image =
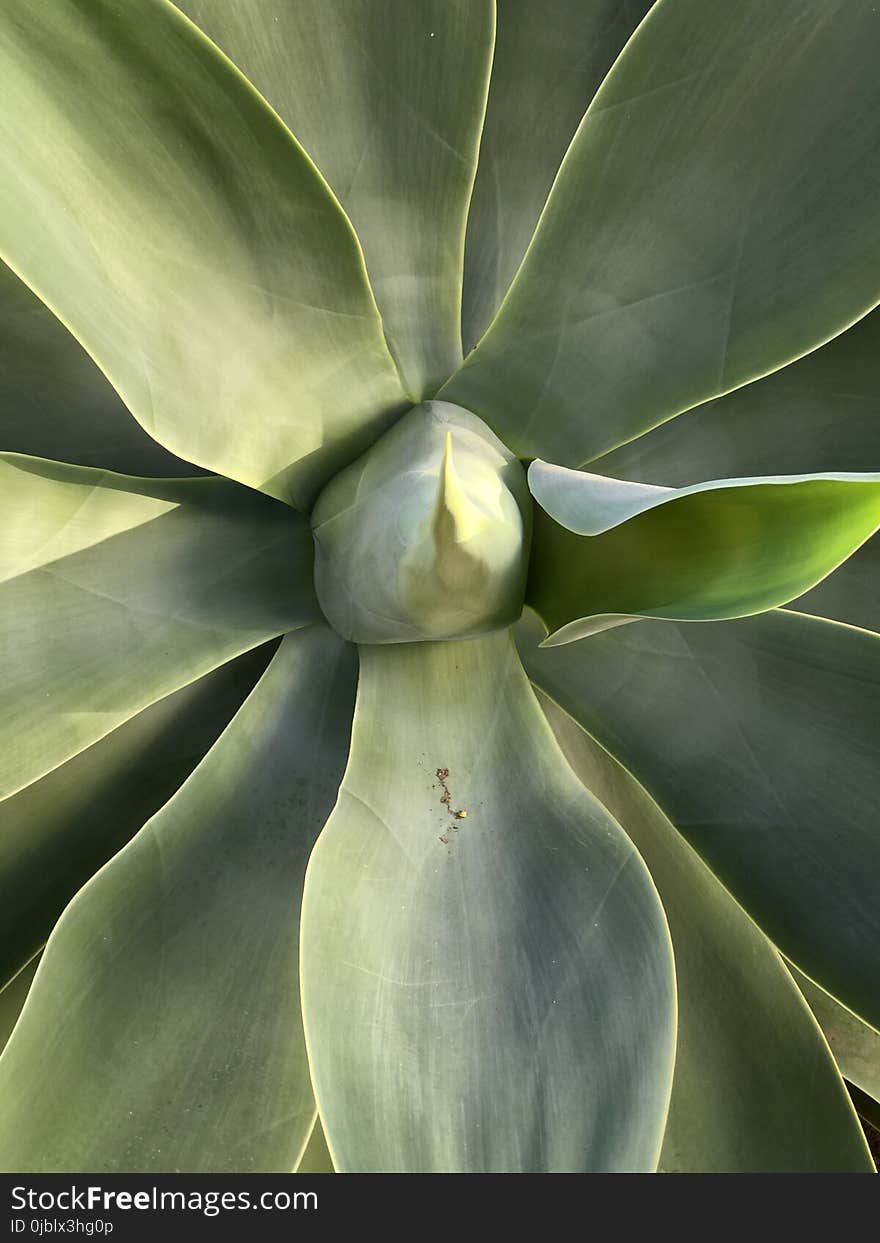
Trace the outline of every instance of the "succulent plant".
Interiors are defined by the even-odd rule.
[[[873,534],[879,524],[880,294],[880,10],[863,0],[250,0],[5,0],[0,11],[1,633],[0,980],[0,1165],[46,1171],[868,1171],[874,1167],[844,1077],[863,1116],[880,1112],[879,634]]]

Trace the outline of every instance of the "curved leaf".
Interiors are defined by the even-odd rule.
[[[676,1060],[672,1094],[660,1163],[663,1172],[790,1172],[871,1171],[873,1167],[858,1123],[837,1070],[811,1016],[776,951],[708,869],[635,779],[552,701],[539,694],[546,716],[573,770],[622,825],[646,861],[668,917],[675,955],[679,1010]]]
[[[875,631],[880,631],[880,540],[876,535],[834,572],[806,594],[791,603],[791,607],[797,611]]]
[[[880,636],[783,610],[742,621],[694,626],[645,621],[565,647],[537,648],[534,618],[519,647],[529,675],[639,778],[695,849],[776,944],[798,967],[875,1026],[880,1018],[880,905],[880,844],[875,828],[880,769],[876,723],[880,714]]]
[[[584,113],[612,63],[654,0],[555,0],[550,18],[545,7],[530,0],[498,0],[497,29],[488,102],[467,229],[462,316],[464,344],[468,352],[488,327],[524,255],[560,163]]]
[[[699,479],[802,473],[825,473],[880,469],[880,311],[874,311],[819,349],[757,381],[673,419],[591,463],[592,471],[622,479],[678,487]]]
[[[312,854],[305,885],[301,961],[304,1018],[314,1088],[334,1164],[339,1171],[564,1171],[653,1169],[665,1120],[675,1038],[674,976],[665,919],[645,867],[620,829],[570,772],[535,701],[506,631],[472,641],[363,647],[351,755],[336,807]]]
[[[0,991],[0,1053],[3,1050],[14,1028],[29,991],[40,958],[38,954],[16,974]]]
[[[127,411],[115,391],[72,335],[9,268],[0,261],[0,449],[142,475],[173,476],[200,474],[200,469],[177,458],[153,440]]]
[[[166,0],[79,0],[36,7],[27,0],[7,0],[0,15],[0,254],[66,324],[109,378],[132,413],[154,438],[181,457],[306,507],[320,483],[370,442],[399,410],[403,399],[353,231],[317,171],[264,101],[202,35]]]
[[[209,749],[264,669],[271,653],[265,646],[227,664],[151,706],[39,780],[0,803],[0,980],[6,980],[41,948],[65,906],[76,892],[175,792]]]
[[[880,1032],[860,1019],[791,965],[790,969],[798,986],[809,1004],[825,1034],[832,1052],[844,1077],[880,1105]]]
[[[333,803],[345,761],[355,682],[355,654],[323,626],[286,638],[266,673],[219,741],[176,796],[72,901],[51,937],[20,1020],[0,1062],[4,1109],[0,1126],[0,1169],[36,1171],[288,1171],[294,1168],[311,1132],[314,1114],[299,1012],[297,949],[300,896],[308,853]]]
[[[880,300],[880,184],[875,173],[875,152],[880,133],[880,16],[871,0],[660,0],[644,20],[599,90],[573,140],[521,268],[486,336],[441,394],[482,416],[520,457],[539,456],[575,467],[685,410],[766,374],[821,344],[865,314]]]
[[[281,505],[222,479],[150,481],[12,455],[0,457],[0,675],[6,708],[0,723],[0,796],[12,794],[76,755],[150,704],[192,682],[233,657],[318,617],[311,579],[312,545],[306,520]]]
[[[765,474],[847,471],[880,468],[880,312],[875,311],[820,349],[769,376],[669,422],[597,460],[592,469],[618,478],[677,487],[696,479]],[[875,565],[880,545],[874,538],[807,594],[791,603],[796,610],[880,631],[880,578]]]
[[[494,6],[491,0],[354,0],[298,0],[293,4],[267,0],[184,0],[178,5],[222,48],[272,104],[320,168],[353,223],[361,243],[389,345],[414,403],[432,394],[462,362],[460,317],[465,224],[476,166],[494,36]]]
[[[880,475],[781,476],[768,478],[721,480],[674,489],[612,479],[534,461],[529,470],[529,487],[542,509],[537,509],[527,598],[551,630],[547,645],[566,643],[642,616],[702,621],[746,616],[790,601],[832,571],[880,526]]]
[[[297,1174],[331,1174],[335,1172],[321,1123],[320,1118],[316,1115],[314,1126],[306,1147],[296,1169]]]

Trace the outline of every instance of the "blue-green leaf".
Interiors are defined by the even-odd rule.
[[[386,334],[405,386],[415,403],[434,392],[462,362],[460,319],[465,224],[475,174],[494,35],[494,4],[489,0],[295,0],[182,0],[179,5],[231,58],[275,108],[320,168],[357,230]]]
[[[138,475],[173,476],[200,474],[199,468],[180,460],[152,439],[126,409],[114,389],[72,335],[10,269],[0,261],[0,451],[18,452]]]
[[[592,471],[617,478],[674,487],[686,486],[694,480],[766,475],[847,472],[880,469],[880,311],[874,311],[819,349],[765,377],[665,423],[591,463]]]
[[[783,610],[721,624],[685,625],[645,621],[562,647],[538,648],[534,618],[519,647],[530,676],[638,777],[695,849],[776,944],[802,970],[870,1024],[880,1023],[880,843],[876,830],[880,775],[876,722],[880,717],[880,636]]]
[[[506,632],[468,641],[361,647],[361,670],[350,758],[337,805],[309,861],[303,910],[302,955],[303,1006],[313,1084],[333,1162],[339,1171],[515,1171],[646,1170],[655,1166],[666,1115],[675,1036],[674,977],[666,922],[646,868],[619,827],[570,772],[539,709]]]
[[[76,892],[176,791],[216,739],[264,669],[271,653],[266,645],[227,664],[147,708],[45,776],[0,802],[0,981],[5,981],[41,948],[65,906]]]
[[[319,617],[311,581],[312,541],[306,520],[284,505],[217,478],[169,481],[137,479],[15,455],[0,455],[0,679],[4,688],[5,713],[0,721],[0,797],[15,793],[111,732],[144,708],[267,640]]]
[[[811,1016],[776,951],[690,847],[638,782],[551,700],[539,696],[552,728],[575,772],[623,826],[646,861],[668,917],[675,955],[679,1016],[673,1089],[660,1163],[663,1172],[867,1172],[873,1169],[863,1136],[836,1068]]]
[[[0,1060],[0,1169],[35,1171],[289,1171],[294,1169],[312,1131],[314,1111],[299,1009],[298,930],[303,878],[309,851],[333,803],[346,758],[356,672],[355,653],[323,626],[286,638],[267,671],[216,745],[174,798],[73,900],[51,936],[19,1022]]]
[[[775,370],[844,330],[880,301],[880,182],[875,173],[880,130],[880,9],[868,0],[660,0],[648,14],[603,83],[568,150],[530,247],[491,328],[441,395],[481,415],[517,454],[577,466],[698,404]]]
[[[465,259],[462,322],[465,351],[471,350],[490,323],[526,251],[560,163],[584,113],[612,63],[654,0],[555,0],[551,11],[534,0],[498,0],[496,39],[486,116],[480,145],[479,162],[468,219]]]

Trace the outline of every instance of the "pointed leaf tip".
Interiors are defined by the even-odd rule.
[[[848,473],[725,479],[673,489],[623,481],[537,462],[529,470],[529,485],[537,503],[536,543],[527,598],[551,631],[546,645],[565,644],[642,616],[683,621],[708,621],[746,617],[785,604],[823,579],[868,539],[880,525],[880,475]]]

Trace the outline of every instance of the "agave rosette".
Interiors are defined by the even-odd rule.
[[[868,0],[558,0],[548,8],[525,0],[127,0],[6,0],[0,15],[0,348],[2,673],[0,871],[2,937],[0,1165],[10,1170],[369,1171],[872,1170],[844,1076],[868,1116],[880,1094],[880,842],[877,837],[879,636],[872,535],[880,524],[879,397],[880,15]]]

